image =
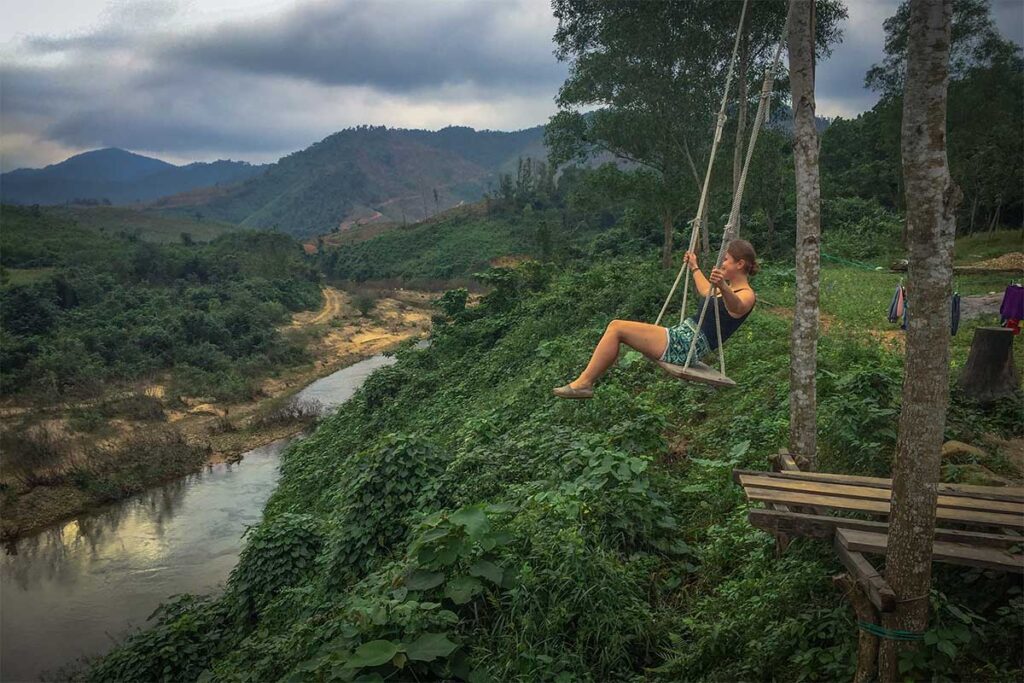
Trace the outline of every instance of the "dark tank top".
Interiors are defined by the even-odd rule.
[[[718,296],[713,299],[714,304],[718,306],[721,320],[721,339],[723,343],[736,331],[747,318],[753,310],[754,306],[741,317],[735,318],[729,313],[722,298]],[[716,331],[715,314],[710,305],[700,330],[707,339],[712,350],[717,349],[718,345],[718,339]],[[698,312],[689,318],[696,324],[699,317],[699,312],[704,306],[703,299],[698,308]],[[744,291],[746,288],[735,291]]]

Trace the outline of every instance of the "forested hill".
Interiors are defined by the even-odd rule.
[[[240,182],[258,173],[262,167],[244,162],[220,160],[210,163],[198,162],[179,166],[117,148],[106,148],[83,153],[40,169],[19,169],[0,175],[0,192],[3,202],[26,205],[37,204],[90,203],[119,205],[150,201],[165,196],[203,187]]]
[[[271,228],[301,236],[330,232],[345,222],[360,219],[411,222],[466,201],[478,201],[490,186],[496,185],[498,172],[512,170],[519,156],[545,157],[542,126],[514,132],[480,131],[464,127],[450,127],[437,131],[392,129],[362,126],[338,132],[305,149],[287,156],[267,168],[266,172],[234,188],[193,193],[165,199],[157,204],[165,209],[195,213],[256,228]]]

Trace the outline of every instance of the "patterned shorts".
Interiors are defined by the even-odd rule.
[[[695,322],[688,318],[680,324],[666,329],[667,337],[667,347],[659,360],[676,365],[684,366],[694,334],[698,335],[693,360],[697,361],[712,350],[706,336],[697,329]]]

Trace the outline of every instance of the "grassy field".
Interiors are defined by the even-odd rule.
[[[955,260],[958,266],[976,261],[997,257],[1009,252],[1024,252],[1024,229],[1016,230],[1003,230],[988,232],[981,232],[974,235],[957,238],[954,253]]]
[[[195,216],[187,216],[121,207],[57,207],[44,209],[44,213],[51,214],[60,219],[65,219],[86,229],[115,234],[123,232],[129,235],[134,235],[143,240],[162,243],[179,242],[183,233],[187,233],[193,241],[208,241],[228,232],[239,230],[239,226],[230,223],[204,218],[197,220]]]

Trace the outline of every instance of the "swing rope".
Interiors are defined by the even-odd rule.
[[[691,222],[692,227],[689,245],[689,251],[694,251],[699,229],[705,219],[711,175],[719,144],[721,140],[726,119],[726,109],[729,94],[734,76],[743,24],[748,6],[750,0],[744,0],[726,79],[725,88],[718,116],[708,163],[697,210],[696,216]],[[684,273],[686,264],[684,260],[654,324],[659,326]],[[684,284],[683,306],[684,311],[689,287],[689,277]]]
[[[781,35],[773,59],[765,73],[757,112],[752,127],[743,167],[733,199],[729,218],[724,228],[722,239],[715,267],[720,268],[730,241],[735,238],[745,186],[753,155],[760,130],[769,117],[771,96],[774,85],[775,77],[779,64],[792,9],[792,3],[790,3]],[[693,334],[683,370],[689,369],[695,352],[697,339],[711,301],[716,295],[717,286],[713,284],[704,302],[696,326],[698,334]],[[720,373],[725,376],[725,360],[721,334],[720,315],[719,305],[715,304],[716,333]],[[685,290],[681,317],[685,314]],[[686,266],[685,261],[680,270],[681,275]]]

